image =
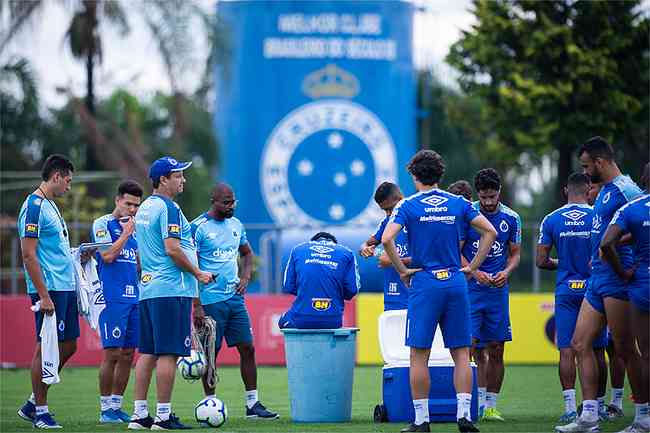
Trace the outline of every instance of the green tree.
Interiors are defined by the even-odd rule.
[[[558,165],[558,185],[562,184],[575,166],[575,150],[587,137],[600,134],[614,144],[625,169],[636,172],[648,157],[649,77],[648,35],[650,31],[650,22],[639,1],[601,2],[565,0],[559,1],[475,0],[472,7],[477,21],[451,48],[447,61],[461,73],[459,82],[463,90],[486,101],[483,117],[495,134],[484,143],[486,153],[506,164],[516,166],[522,164],[522,154],[528,154],[528,161],[537,161],[545,154],[553,153]]]

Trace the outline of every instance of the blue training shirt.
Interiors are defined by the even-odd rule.
[[[18,218],[18,230],[20,238],[37,238],[38,242],[36,251],[43,278],[48,291],[75,291],[74,271],[69,241],[67,227],[56,205],[53,201],[40,197],[35,194],[30,194],[22,204]],[[37,291],[25,267],[25,275],[28,293],[36,295]]]
[[[357,262],[354,253],[348,248],[329,241],[310,241],[295,246],[291,251],[284,273],[283,291],[297,296],[289,312],[298,320],[305,320],[326,321],[330,318],[340,319],[344,311],[344,300],[351,300],[360,291],[360,279]]]
[[[392,265],[383,269],[384,281],[383,289],[384,297],[384,311],[403,309],[408,308],[408,289],[401,280],[399,274]],[[400,258],[409,257],[407,232],[404,226],[398,234],[395,240],[396,249]],[[373,236],[377,240],[381,241],[382,236],[390,217],[386,216],[381,222]],[[381,255],[384,249],[378,246],[376,251],[376,255]]]
[[[239,284],[238,267],[239,247],[248,243],[246,232],[244,226],[237,218],[233,217],[219,221],[210,216],[206,212],[192,221],[192,233],[197,248],[199,268],[204,271],[217,275],[216,279],[208,284],[199,284],[201,304],[206,305],[227,300],[233,296]]]
[[[139,288],[140,292],[140,300],[163,297],[197,297],[197,282],[194,276],[181,270],[165,252],[164,240],[168,238],[176,238],[180,240],[181,247],[190,261],[196,265],[198,262],[190,225],[177,203],[168,198],[158,195],[152,195],[141,204],[136,215],[136,239],[142,270]]]
[[[558,259],[558,264],[556,278],[556,295],[566,295],[576,293],[584,293],[588,279],[591,273],[590,262],[591,238],[591,228],[593,213],[592,208],[586,204],[577,204],[573,203],[562,206],[544,217],[541,224],[538,245],[555,246]]]
[[[489,214],[481,212],[493,226],[497,233],[497,237],[492,246],[485,260],[478,269],[492,276],[506,268],[510,243],[521,244],[521,236],[522,226],[520,217],[516,212],[500,202],[498,209],[495,213]],[[462,252],[464,257],[470,262],[478,251],[480,234],[470,226],[466,231],[465,240]],[[468,284],[470,289],[478,289],[487,287],[480,284],[475,280],[471,279]],[[478,212],[480,212],[480,201],[475,201],[472,206]]]
[[[102,285],[104,297],[107,302],[113,302],[135,304],[139,299],[137,261],[137,242],[132,234],[127,240],[119,254],[112,263],[105,263],[100,254],[96,253],[98,275]],[[95,242],[115,242],[122,236],[122,227],[118,220],[110,213],[95,220],[92,227],[91,238]]]
[[[641,191],[637,185],[627,176],[619,175],[610,182],[604,185],[601,189],[594,204],[591,236],[592,260],[592,274],[619,278],[608,264],[602,262],[600,258],[600,254],[599,250],[601,241],[605,231],[619,208],[631,200],[641,195]],[[619,246],[617,250],[622,264],[626,269],[632,265],[633,258],[632,249],[628,246]]]
[[[417,193],[401,201],[396,207],[391,216],[389,223],[396,223],[407,229],[408,246],[411,258],[411,268],[421,268],[427,271],[441,269],[456,271],[461,268],[459,245],[461,233],[470,222],[479,215],[478,211],[472,207],[471,203],[464,198],[439,189],[433,189],[429,191]]]
[[[631,201],[620,208],[615,214],[610,225],[617,225],[621,228],[623,232],[630,232],[633,238],[633,245],[634,263],[638,266],[636,273],[637,278],[642,277],[648,278],[648,274],[650,265],[650,195],[646,194]]]

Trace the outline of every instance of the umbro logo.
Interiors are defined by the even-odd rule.
[[[421,202],[432,206],[437,207],[448,201],[448,199],[446,198],[433,195],[434,196],[427,197],[421,200]]]
[[[315,245],[310,247],[310,250],[314,251],[321,254],[326,254],[334,251],[334,249],[333,248],[321,245]]]
[[[562,213],[563,216],[575,222],[581,220],[588,213],[580,210],[574,209],[569,211]]]
[[[54,378],[54,375],[48,368],[42,367],[42,379],[47,379]]]

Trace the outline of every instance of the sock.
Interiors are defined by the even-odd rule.
[[[210,395],[206,395],[205,399],[206,398],[216,398],[216,394],[212,394]]]
[[[605,411],[605,396],[599,396],[601,397],[597,397],[598,405],[598,413],[603,413],[601,412]]]
[[[35,405],[36,404],[35,397],[34,393],[33,392],[30,394],[30,398],[29,396],[28,401]]]
[[[486,403],[486,392],[487,392],[485,387],[479,387],[478,390],[478,401],[479,407],[484,407]]]
[[[623,403],[624,389],[622,388],[611,388],[611,400],[610,404],[617,407],[622,410]]]
[[[171,411],[171,403],[157,403],[156,417],[162,421],[165,421],[169,419]]]
[[[598,404],[597,400],[583,400],[583,410],[581,416],[581,420],[588,422],[596,422],[598,419]]]
[[[565,406],[565,413],[569,413],[578,411],[577,410],[576,405],[576,393],[575,389],[568,389],[563,391],[563,395]]]
[[[121,395],[117,395],[113,394],[110,398],[110,405],[113,410],[120,410],[122,406],[123,396]]]
[[[149,416],[147,400],[135,400],[134,403],[134,414],[136,415],[136,419],[140,419],[145,418]]]
[[[245,399],[247,408],[250,409],[257,403],[258,399],[258,391],[256,390],[251,390],[249,391],[245,391]]]
[[[471,411],[470,413],[471,401],[472,395],[468,393],[457,393],[457,414],[456,416],[457,420],[464,418],[471,421]]]
[[[36,406],[36,414],[37,416],[45,414],[49,412],[48,406],[46,405],[42,406]]]
[[[498,393],[486,392],[486,408],[496,408],[497,403]]]
[[[413,400],[413,404],[415,411],[415,424],[420,425],[425,422],[429,422],[429,414],[428,399],[420,399],[416,400]]]
[[[100,408],[102,412],[107,410],[111,408],[111,397],[109,396],[101,396],[100,394]]]
[[[648,403],[643,403],[639,404],[635,404],[635,417],[633,422],[636,423],[643,423],[644,425],[649,423],[649,421],[643,419],[648,418],[649,414],[649,408]]]

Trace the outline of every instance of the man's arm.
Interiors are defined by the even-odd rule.
[[[518,266],[520,262],[521,248],[520,244],[510,241],[509,244],[509,255],[507,261],[506,266],[504,270],[497,273],[493,278],[493,284],[497,287],[502,287],[506,284],[509,277],[512,273]]]
[[[373,257],[375,251],[375,247],[381,243],[381,242],[371,235],[361,246],[359,252],[360,255],[365,258]]]
[[[395,241],[396,237],[402,229],[402,225],[394,222],[390,222],[383,233],[382,239],[382,243],[385,252],[388,256],[395,270],[400,274],[400,278],[405,285],[409,288],[410,284],[411,276],[415,273],[420,271],[422,269],[411,269],[407,268],[400,258],[396,248]]]
[[[37,291],[41,302],[40,307],[41,311],[50,316],[54,311],[54,306],[42,276],[42,270],[37,255],[38,238],[29,237],[21,238],[22,257],[25,268]]]
[[[130,218],[128,222],[123,224],[124,223],[119,222],[122,227],[122,232],[120,236],[108,249],[104,251],[100,251],[100,255],[105,263],[113,263],[117,258],[120,254],[124,246],[128,240],[135,230],[135,222],[133,218]]]
[[[474,257],[468,265],[460,270],[466,274],[475,274],[487,256],[497,235],[496,231],[490,222],[484,216],[479,214],[471,220],[471,225],[480,235],[478,251]]]
[[[552,248],[552,245],[548,245],[538,244],[536,252],[536,266],[541,269],[552,270],[556,270],[558,266],[558,260],[550,257],[550,252]]]
[[[391,267],[392,263],[390,259],[384,251],[378,258],[378,263],[379,267],[384,268]],[[402,257],[400,259],[404,265],[408,267],[409,266],[411,262],[411,258],[409,257]]]
[[[631,280],[634,274],[635,269],[633,268],[626,270],[623,265],[618,254],[617,247],[621,238],[626,234],[618,224],[610,224],[607,229],[601,241],[600,250],[602,253],[602,257],[614,270],[621,279],[626,282]]]
[[[164,238],[164,244],[166,253],[181,270],[191,273],[196,277],[199,282],[206,284],[212,280],[212,274],[207,272],[202,271],[189,260],[180,246],[180,240],[173,237]]]
[[[295,268],[294,249],[292,249],[285,270],[283,281],[283,292],[291,294],[297,296],[297,281],[296,283],[297,276]]]
[[[239,246],[239,252],[242,259],[242,266],[240,274],[240,282],[236,291],[239,294],[244,294],[249,283],[251,279],[253,269],[254,261],[254,254],[252,249],[249,243],[244,244]]]
[[[356,259],[353,254],[350,254],[351,257],[349,261],[348,268],[344,277],[343,292],[343,296],[345,300],[351,300],[359,291],[361,286],[359,273],[358,266]]]

